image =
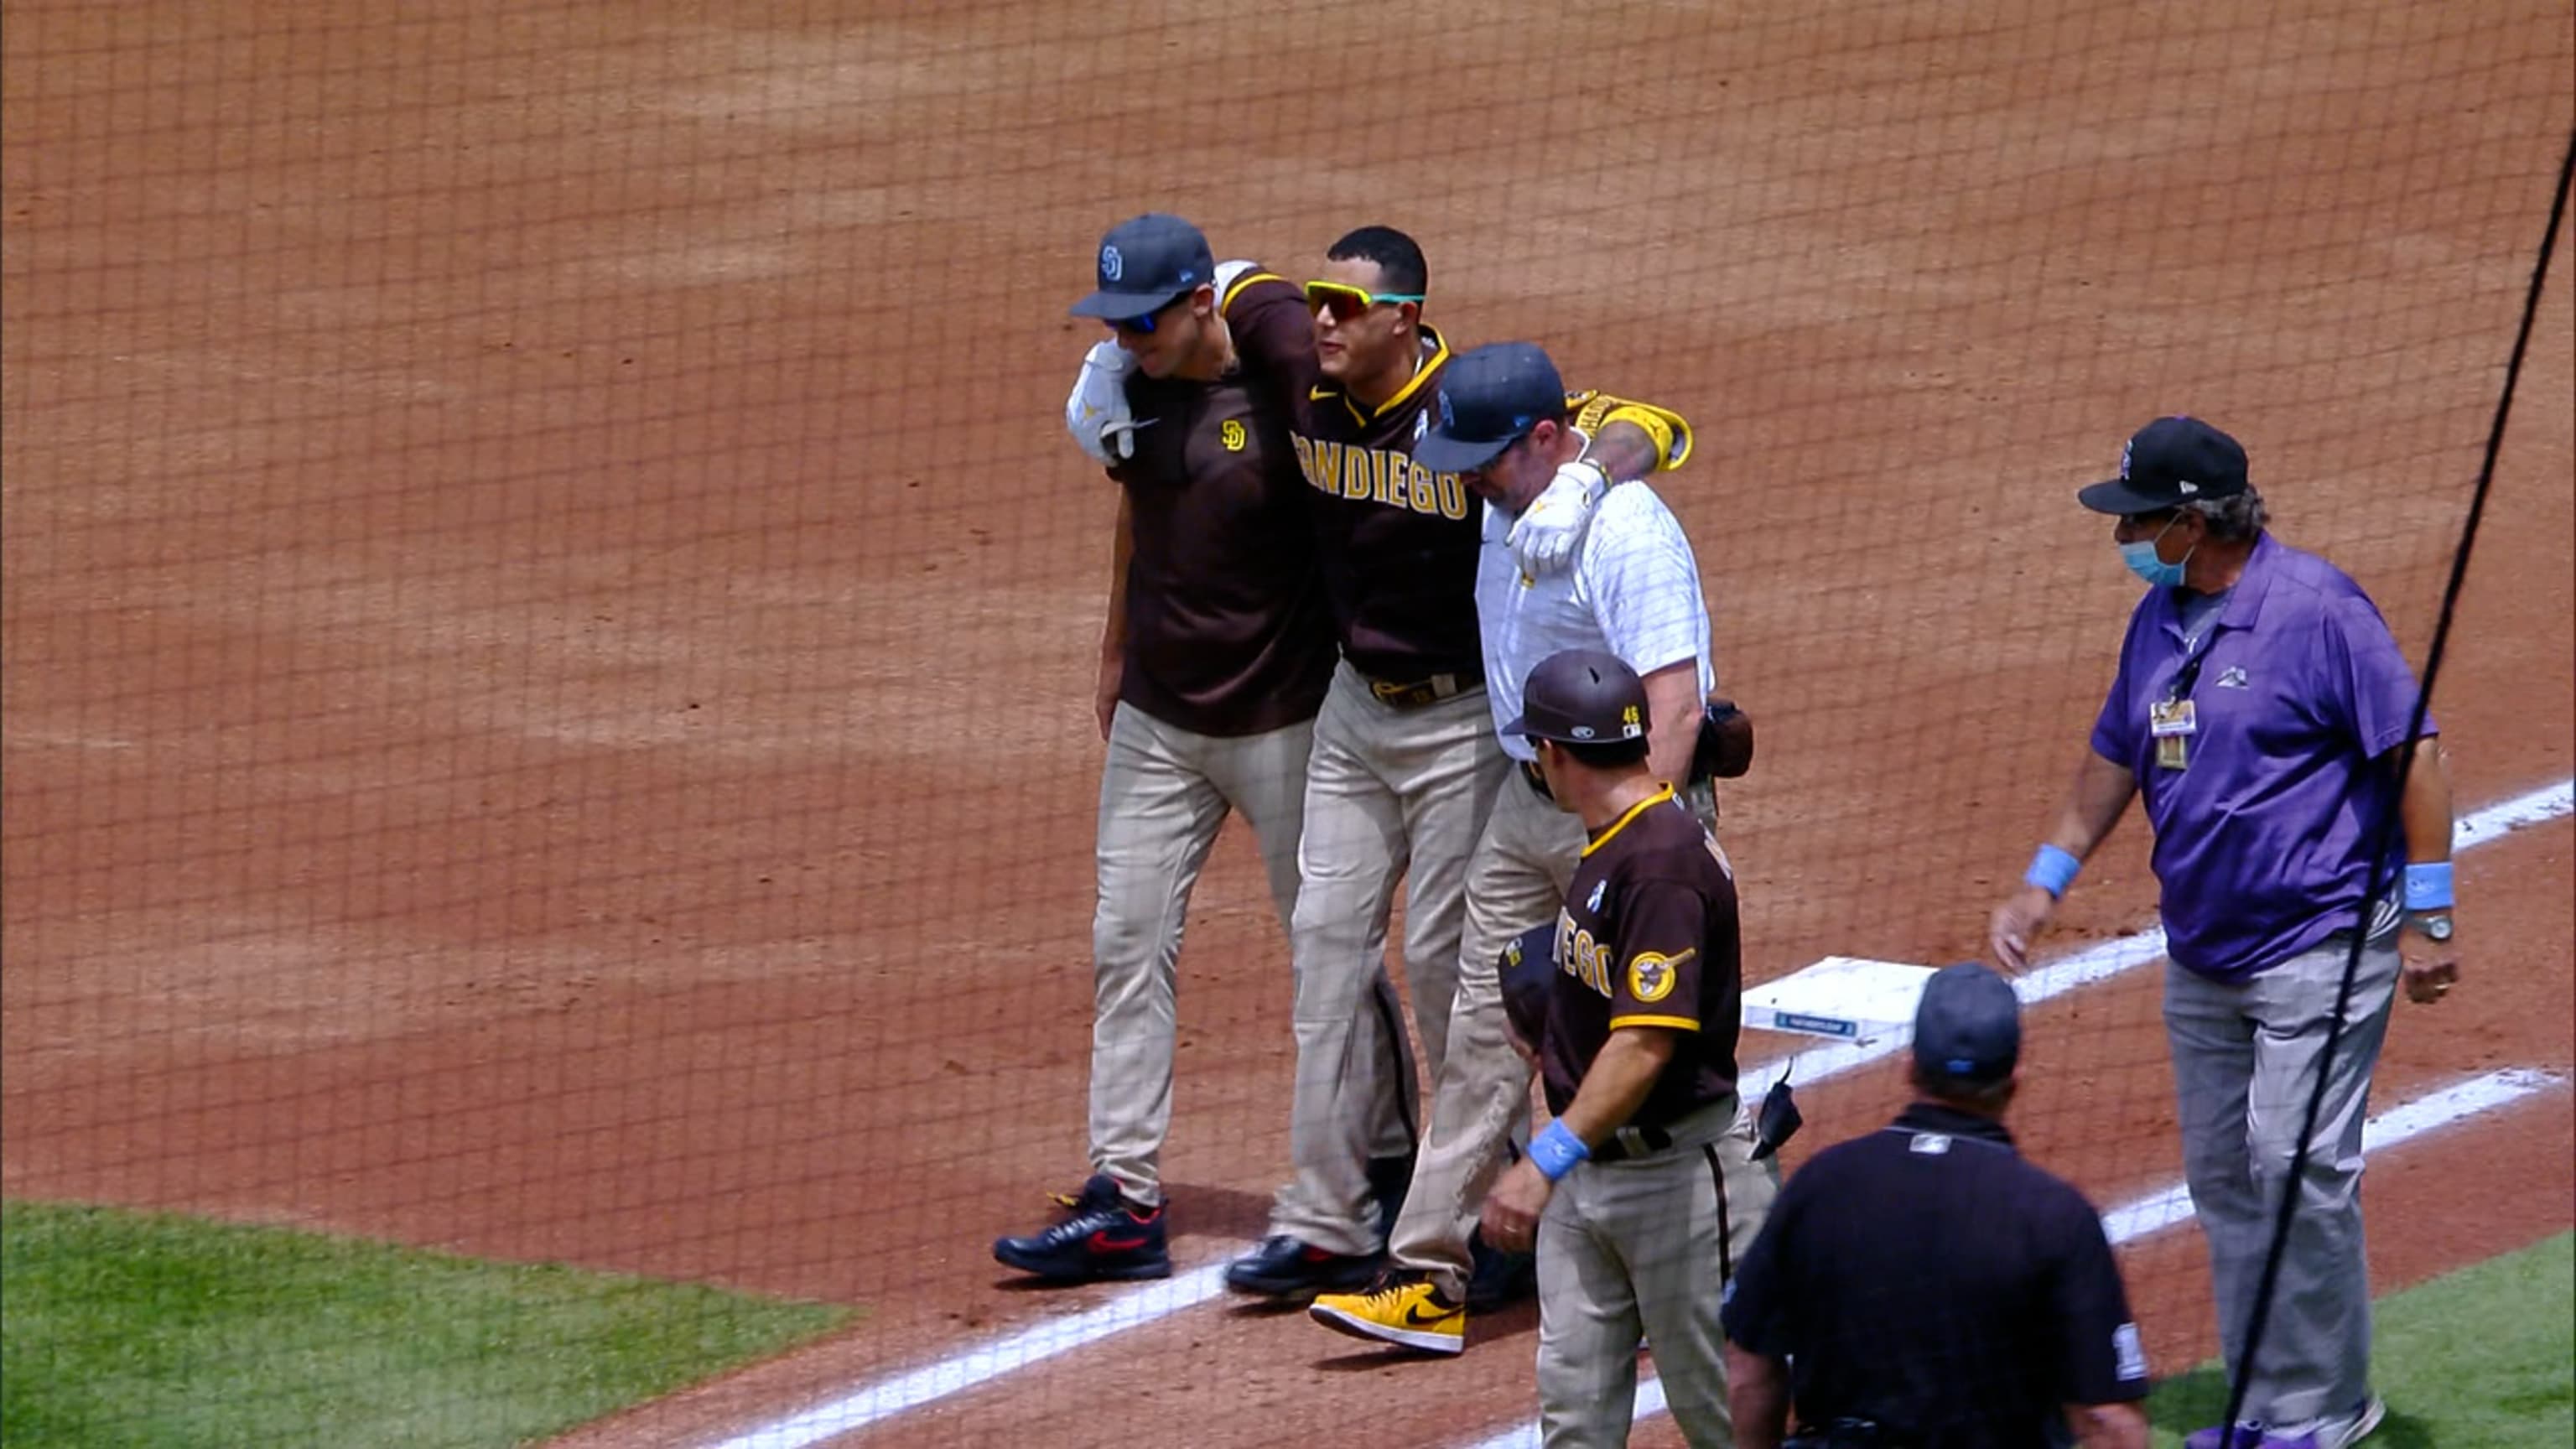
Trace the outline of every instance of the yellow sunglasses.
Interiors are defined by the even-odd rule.
[[[1322,280],[1312,280],[1305,283],[1305,294],[1311,310],[1329,313],[1337,322],[1348,322],[1378,304],[1423,303],[1428,299],[1422,294],[1376,293],[1351,285]]]

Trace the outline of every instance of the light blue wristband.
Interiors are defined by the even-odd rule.
[[[2042,888],[2053,898],[2061,899],[2076,878],[2081,868],[2081,862],[2072,854],[2052,844],[2039,846],[2024,876],[2024,883]]]
[[[2452,862],[2410,863],[2405,867],[2403,879],[2405,908],[2411,912],[2449,910],[2454,904]]]
[[[1551,1184],[1560,1179],[1577,1164],[1590,1158],[1589,1148],[1566,1127],[1562,1119],[1555,1119],[1531,1141],[1527,1155]]]

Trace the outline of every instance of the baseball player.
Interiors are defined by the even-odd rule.
[[[1177,216],[1144,215],[1111,229],[1099,247],[1098,288],[1071,310],[1106,322],[1136,363],[1123,384],[1132,426],[1109,471],[1122,488],[1100,672],[1099,717],[1107,749],[1099,793],[1089,1180],[1055,1227],[994,1243],[999,1262],[1056,1282],[1159,1277],[1170,1271],[1157,1157],[1169,1125],[1175,1042],[1175,966],[1187,904],[1200,869],[1230,810],[1252,826],[1284,927],[1297,894],[1296,849],[1313,724],[1334,660],[1329,613],[1314,561],[1308,500],[1274,393],[1240,361],[1252,342],[1274,351],[1311,348],[1311,321],[1296,287],[1243,266],[1222,277],[1199,230]],[[1379,971],[1387,1009],[1357,1027],[1358,1070],[1392,1074],[1392,991]],[[1362,1102],[1400,1101],[1393,1082],[1380,1079]],[[1411,1130],[1400,1118],[1379,1128],[1407,1141]]]
[[[1742,977],[1735,882],[1716,841],[1649,766],[1651,709],[1644,681],[1616,655],[1568,649],[1533,669],[1509,732],[1527,737],[1554,801],[1577,816],[1589,835],[1557,920],[1555,981],[1537,1051],[1551,1120],[1484,1201],[1482,1232],[1500,1248],[1537,1249],[1541,1322],[1537,1372],[1544,1442],[1553,1449],[1626,1443],[1633,1415],[1639,1336],[1651,1347],[1675,1424],[1693,1447],[1731,1444],[1719,1315],[1722,1292],[1778,1192],[1776,1158],[1765,1160],[1734,1086]]]
[[[1479,504],[1484,540],[1474,590],[1492,729],[1514,768],[1492,809],[1468,867],[1462,957],[1429,1131],[1390,1247],[1391,1269],[1364,1293],[1324,1295],[1309,1310],[1326,1327],[1423,1351],[1452,1354],[1463,1349],[1471,1269],[1470,1236],[1516,1120],[1526,1112],[1530,1071],[1509,1045],[1495,960],[1515,936],[1554,917],[1584,851],[1583,825],[1548,797],[1531,744],[1511,727],[1523,706],[1520,684],[1541,661],[1571,648],[1613,654],[1642,679],[1651,728],[1646,763],[1650,778],[1678,783],[1688,779],[1704,700],[1714,684],[1708,615],[1694,553],[1677,520],[1651,488],[1640,482],[1613,488],[1598,506],[1566,569],[1536,578],[1524,572],[1506,544],[1510,528],[1582,447],[1556,367],[1541,347],[1507,342],[1464,353],[1444,372],[1436,423],[1414,451],[1420,466],[1458,473]]]
[[[1270,1237],[1227,1273],[1235,1290],[1288,1298],[1365,1284],[1375,1273],[1388,1224],[1364,1210],[1407,1176],[1411,1163],[1387,1157],[1388,1075],[1400,1095],[1414,1078],[1408,1059],[1384,1074],[1368,1063],[1369,1010],[1397,879],[1408,879],[1406,969],[1430,1075],[1438,1080],[1461,941],[1465,866],[1507,767],[1486,718],[1472,591],[1481,531],[1461,479],[1415,466],[1410,449],[1423,434],[1449,348],[1422,319],[1428,268],[1413,239],[1388,227],[1364,227],[1336,241],[1307,293],[1316,338],[1313,349],[1266,348],[1247,338],[1246,364],[1284,379],[1293,448],[1315,504],[1321,561],[1342,651],[1318,721],[1299,856],[1301,883],[1292,931],[1299,1061],[1291,1140],[1298,1176],[1280,1192]],[[1514,553],[1533,574],[1559,569],[1607,486],[1683,462],[1691,445],[1687,424],[1671,412],[1589,392],[1568,398],[1592,439],[1584,457],[1561,469],[1511,531]],[[1085,451],[1110,456],[1134,439],[1115,380],[1135,364],[1113,348],[1095,348],[1067,401],[1067,425]]]
[[[1271,1236],[1227,1273],[1234,1290],[1290,1299],[1363,1286],[1376,1274],[1387,1227],[1370,1213],[1368,1123],[1378,1115],[1359,1097],[1382,1088],[1375,1072],[1357,1070],[1352,1037],[1401,877],[1408,891],[1403,961],[1429,1080],[1442,1081],[1463,933],[1467,866],[1509,767],[1493,736],[1473,594],[1483,527],[1462,478],[1415,459],[1451,351],[1423,320],[1428,268],[1414,240],[1387,227],[1365,227],[1341,237],[1306,290],[1316,329],[1305,407],[1289,435],[1317,507],[1322,565],[1342,652],[1317,721],[1299,859],[1301,885],[1292,927],[1298,1060],[1291,1138],[1296,1174],[1275,1203]],[[1688,426],[1662,410],[1585,393],[1568,401],[1591,425],[1589,456],[1562,465],[1515,529],[1528,568],[1558,570],[1591,507],[1614,479],[1632,480],[1687,456]]]

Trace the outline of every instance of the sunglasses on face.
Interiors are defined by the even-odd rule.
[[[1104,319],[1106,325],[1114,332],[1142,335],[1152,335],[1158,330],[1158,316],[1187,299],[1190,294],[1184,293],[1150,312],[1136,317],[1112,320]]]
[[[1328,313],[1336,322],[1349,322],[1378,304],[1423,303],[1426,299],[1424,294],[1374,293],[1356,286],[1314,279],[1304,285],[1310,309],[1318,313]]]

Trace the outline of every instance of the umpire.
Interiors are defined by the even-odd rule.
[[[1723,1314],[1736,1442],[1745,1449],[2034,1449],[2068,1444],[2068,1416],[2086,1449],[2143,1449],[2148,1369],[2114,1260],[2095,1210],[2072,1186],[2020,1158],[2000,1118],[2015,1094],[2020,1028],[2014,989],[1987,968],[1969,963],[1938,971],[1927,984],[1915,1018],[1912,1079],[1920,1098],[1888,1127],[1821,1152],[1791,1179],[1728,1291]],[[1793,1404],[1801,1430],[1784,1440]]]

